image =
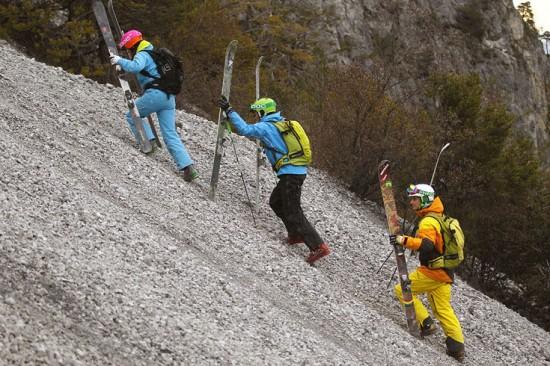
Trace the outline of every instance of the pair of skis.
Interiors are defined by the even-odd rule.
[[[221,165],[221,160],[224,154],[225,145],[229,140],[230,128],[227,121],[223,116],[222,110],[220,108],[218,118],[216,144],[212,172],[210,182],[209,199],[214,200],[216,195],[219,178],[219,174]],[[229,43],[227,47],[225,56],[223,77],[221,94],[229,101],[233,68],[234,60],[238,42],[234,40]]]
[[[228,123],[223,117],[223,114],[220,108],[218,119],[218,126],[214,159],[210,183],[209,198],[214,201],[216,195],[222,158],[224,153],[225,145],[229,140],[230,129]],[[222,88],[222,93],[229,101],[234,59],[237,46],[237,41],[233,40],[229,44],[226,50]],[[262,150],[259,139],[256,139],[256,207],[258,211],[260,204],[260,194],[261,190],[260,181],[260,170],[263,163],[263,157]],[[263,58],[263,56],[258,59],[255,72],[256,80],[256,101],[260,96],[260,69]],[[243,177],[243,183],[247,189]],[[242,169],[241,174],[242,177]]]
[[[394,250],[402,293],[403,302],[408,330],[413,336],[420,337],[420,330],[416,318],[411,287],[411,282],[409,278],[405,254],[405,250],[402,245],[396,244]],[[390,175],[390,162],[385,160],[380,163],[379,168],[378,175],[388,226],[389,235],[397,235],[401,234],[401,229],[395,201],[394,197],[392,181]]]
[[[250,199],[242,168],[241,168],[235,145],[230,137],[231,130],[222,110],[220,108],[218,118],[218,126],[216,140],[216,145],[213,166],[210,183],[209,199],[214,200],[216,195],[220,169],[221,165],[221,160],[224,154],[225,146],[227,142],[231,142],[237,162],[247,198],[250,203]],[[226,50],[221,96],[222,94],[229,102],[232,75],[234,60],[238,42],[234,40],[229,43],[229,44]],[[250,204],[251,213],[254,224],[255,226],[256,224],[255,216],[251,205]]]
[[[148,153],[152,151],[152,146],[147,136],[144,128],[143,121],[140,117],[139,112],[135,104],[135,102],[129,82],[122,77],[120,67],[117,66],[116,69],[119,82],[122,89],[123,89],[125,100],[135,125],[137,133],[137,139],[141,152]],[[109,21],[103,2],[100,0],[93,0],[92,5],[93,11],[104,40],[109,52],[118,56],[118,52]],[[112,19],[115,24],[120,37],[122,32],[116,18],[111,0],[109,2],[109,6]],[[150,121],[151,127],[156,139],[157,143],[160,143],[152,120],[151,118]]]

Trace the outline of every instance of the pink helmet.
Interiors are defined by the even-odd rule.
[[[124,47],[128,49],[132,48],[136,43],[142,40],[142,35],[140,31],[133,29],[124,33],[120,40],[119,47],[120,48]]]

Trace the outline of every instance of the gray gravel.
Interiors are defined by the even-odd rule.
[[[289,247],[283,243],[284,229],[267,205],[269,193],[276,181],[269,169],[263,169],[263,202],[254,227],[233,152],[229,151],[222,166],[217,202],[207,200],[207,188],[214,145],[215,124],[181,110],[176,117],[185,125],[182,134],[201,174],[201,183],[188,184],[175,173],[173,163],[164,149],[150,158],[139,153],[125,125],[122,91],[29,59],[0,40],[0,203],[0,364],[101,365],[436,365],[456,363],[446,355],[442,330],[428,339],[418,340],[407,334],[403,313],[386,284],[393,269],[391,260],[378,275],[376,271],[389,251],[384,220],[374,204],[360,200],[324,173],[313,169],[305,184],[303,198],[306,213],[333,248],[333,254],[312,267],[305,262],[306,246]],[[453,302],[466,336],[466,365],[550,365],[550,338],[548,333],[511,310],[475,290],[459,279],[454,290]],[[246,139],[234,137],[250,192],[254,194],[254,145]]]

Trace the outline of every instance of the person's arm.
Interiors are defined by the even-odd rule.
[[[222,95],[219,99],[217,103],[222,110],[225,115],[229,120],[234,128],[236,133],[242,136],[261,139],[266,133],[265,126],[259,123],[257,124],[251,124],[246,123],[238,113],[233,110],[229,102],[226,97]]]
[[[416,251],[422,251],[431,252],[436,248],[437,238],[439,234],[437,227],[438,224],[436,220],[430,217],[425,217],[427,218],[422,219],[420,223],[415,237],[398,235],[396,238],[396,243],[404,246],[405,248]],[[437,250],[441,252],[442,247]]]
[[[120,65],[125,72],[138,73],[144,69],[147,63],[147,56],[145,52],[138,52],[132,61],[124,58],[120,58],[116,64]]]
[[[238,113],[231,109],[227,112],[228,118],[235,130],[239,135],[254,138],[261,138],[266,134],[263,127],[260,123],[254,124],[249,124],[245,121],[242,118]]]

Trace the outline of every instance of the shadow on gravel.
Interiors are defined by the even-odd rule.
[[[31,354],[36,348],[44,347],[42,356],[38,353],[30,357],[36,362],[36,357],[51,360],[57,358],[55,350],[39,345],[44,342],[49,342],[52,338],[71,344],[73,351],[79,348],[94,349],[96,353],[91,357],[96,360],[100,359],[116,361],[113,364],[128,364],[126,360],[119,359],[117,347],[109,342],[109,335],[116,335],[118,339],[124,339],[124,330],[113,321],[107,319],[98,311],[100,304],[93,303],[93,295],[82,293],[77,284],[52,275],[46,257],[34,257],[31,263],[18,262],[5,253],[0,252],[0,301],[3,297],[5,307],[12,307],[6,314],[2,314],[2,306],[0,306],[0,319],[8,320],[1,329],[4,334],[0,334],[6,342],[6,350],[0,353],[5,357],[6,351],[13,355],[12,361],[24,359],[28,354],[26,347],[31,348]],[[22,342],[21,335],[28,341]]]

